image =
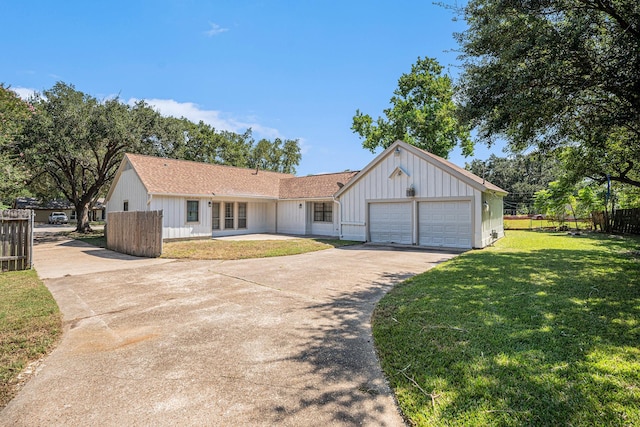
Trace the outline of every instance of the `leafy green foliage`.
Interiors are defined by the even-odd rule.
[[[623,426],[640,424],[640,282],[639,239],[613,238],[596,234],[577,236],[553,233],[511,231],[493,247],[466,253],[396,287],[379,302],[373,317],[374,337],[382,365],[404,414],[412,425],[435,426],[531,426],[590,425]]]
[[[297,140],[284,140],[277,138],[272,142],[265,139],[260,139],[252,148],[249,157],[249,167],[278,172],[295,174],[295,167],[299,162],[301,158],[300,148]]]
[[[28,177],[28,171],[15,159],[24,154],[16,150],[23,125],[33,113],[33,107],[19,98],[17,94],[0,82],[0,207],[11,205],[15,197],[25,193],[24,187]]]
[[[576,199],[577,201],[577,211],[578,217],[583,218],[588,218],[592,212],[596,211],[600,211],[604,209],[604,204],[602,199],[598,197],[592,186],[585,186],[578,190]]]
[[[504,200],[505,208],[514,209],[523,214],[533,213],[532,201],[535,192],[546,188],[549,183],[559,178],[562,174],[561,164],[556,157],[536,152],[526,154],[516,154],[512,156],[502,158],[492,154],[486,161],[476,160],[466,164],[466,169],[505,190],[509,193]]]
[[[162,146],[158,155],[179,159],[241,167],[254,168],[258,167],[264,170],[294,174],[301,159],[301,155],[298,140],[283,140],[277,137],[273,141],[262,139],[256,143],[252,136],[251,128],[240,134],[228,131],[220,131],[201,121],[196,124],[185,118],[179,118],[168,117],[163,119],[164,126],[173,137],[168,146]]]
[[[265,139],[256,144],[249,130],[242,134],[216,130],[203,122],[196,124],[184,118],[163,117],[143,101],[130,105],[122,103],[118,98],[100,101],[75,89],[74,86],[59,82],[50,89],[36,95],[27,105],[12,92],[0,86],[0,112],[3,122],[0,159],[0,177],[7,175],[0,185],[3,195],[10,200],[27,185],[33,193],[45,199],[64,197],[75,206],[78,220],[77,232],[86,232],[90,230],[88,218],[89,207],[98,197],[103,196],[114,177],[124,154],[128,152],[244,167],[259,167],[266,170],[293,173],[301,158],[298,141],[276,139],[272,142]]]
[[[612,180],[636,186],[640,186],[640,48],[640,4],[635,0],[553,0],[537,1],[515,0],[471,0],[462,11],[469,28],[457,37],[463,52],[464,72],[460,83],[462,102],[460,111],[463,122],[479,130],[478,138],[490,144],[497,138],[506,138],[515,152],[534,145],[544,150],[566,145],[572,153],[567,164],[580,179],[586,176],[603,183],[609,174]]]
[[[379,147],[386,148],[398,139],[445,158],[457,144],[461,146],[465,155],[470,155],[473,151],[468,129],[460,124],[456,117],[456,106],[453,100],[453,89],[450,77],[442,74],[443,68],[434,58],[419,59],[413,66],[410,73],[402,75],[398,82],[398,87],[390,101],[392,107],[384,110],[385,118],[380,117],[374,122],[371,116],[363,114],[359,109],[353,119],[352,130],[363,138],[363,147],[373,152]]]
[[[75,206],[78,220],[77,231],[89,231],[88,211],[90,204],[94,202],[114,176],[125,152],[135,152],[153,154],[157,152],[157,147],[165,143],[165,136],[162,132],[160,115],[143,102],[139,102],[132,106],[121,103],[117,98],[102,102],[77,90],[71,85],[59,82],[49,90],[35,96],[32,102],[36,111],[24,126],[20,149],[24,154],[25,165],[30,169],[33,178],[45,187],[52,186],[51,192],[59,191]]]
[[[575,187],[562,180],[549,183],[548,189],[542,190],[535,193],[535,199],[534,206],[537,213],[544,214],[550,214],[551,218],[563,224],[566,217],[571,213],[575,218],[575,208],[576,200],[573,195]]]

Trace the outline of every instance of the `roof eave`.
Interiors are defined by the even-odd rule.
[[[274,196],[265,195],[243,194],[219,194],[211,192],[212,193],[180,193],[158,192],[149,192],[149,196],[180,197],[207,198],[216,199],[226,198],[227,199],[239,198],[248,199],[274,200],[278,200],[278,198]]]

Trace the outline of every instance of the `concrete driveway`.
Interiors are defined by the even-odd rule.
[[[402,250],[393,248],[358,246],[285,257],[236,261],[179,261],[128,259],[76,242],[62,241],[36,245],[35,263],[64,313],[65,334],[59,346],[40,366],[36,374],[0,414],[0,426],[79,425],[136,426],[149,425],[288,425],[356,425],[395,426],[404,424],[378,364],[371,338],[370,317],[375,304],[393,285],[440,262],[454,257],[454,253]],[[65,274],[54,274],[47,265],[56,264]]]

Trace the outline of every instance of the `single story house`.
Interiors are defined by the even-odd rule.
[[[361,170],[301,177],[273,172],[131,154],[125,155],[106,198],[107,222],[109,212],[163,210],[163,239],[209,237],[255,233],[273,233],[330,236],[343,239],[380,243],[392,243],[430,247],[481,248],[504,236],[502,212],[505,191],[444,159],[400,141],[396,141]]]
[[[30,197],[17,197],[13,204],[13,209],[32,209],[35,215],[34,220],[37,223],[47,223],[51,213],[56,212],[64,212],[71,221],[77,221],[75,208],[73,204],[66,200],[56,199],[45,202],[38,198]],[[89,217],[90,221],[101,221],[105,219],[105,214],[104,199],[100,198],[91,208],[89,212]]]

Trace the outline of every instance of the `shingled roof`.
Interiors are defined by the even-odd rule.
[[[267,197],[278,198],[280,190],[280,180],[294,177],[293,175],[274,172],[205,163],[132,154],[126,154],[126,159],[132,165],[149,194],[208,196],[214,194],[219,196],[252,197]]]
[[[349,171],[347,172],[334,173],[282,179],[280,185],[280,199],[286,199],[311,198],[324,198],[332,196],[355,175],[359,171]]]

